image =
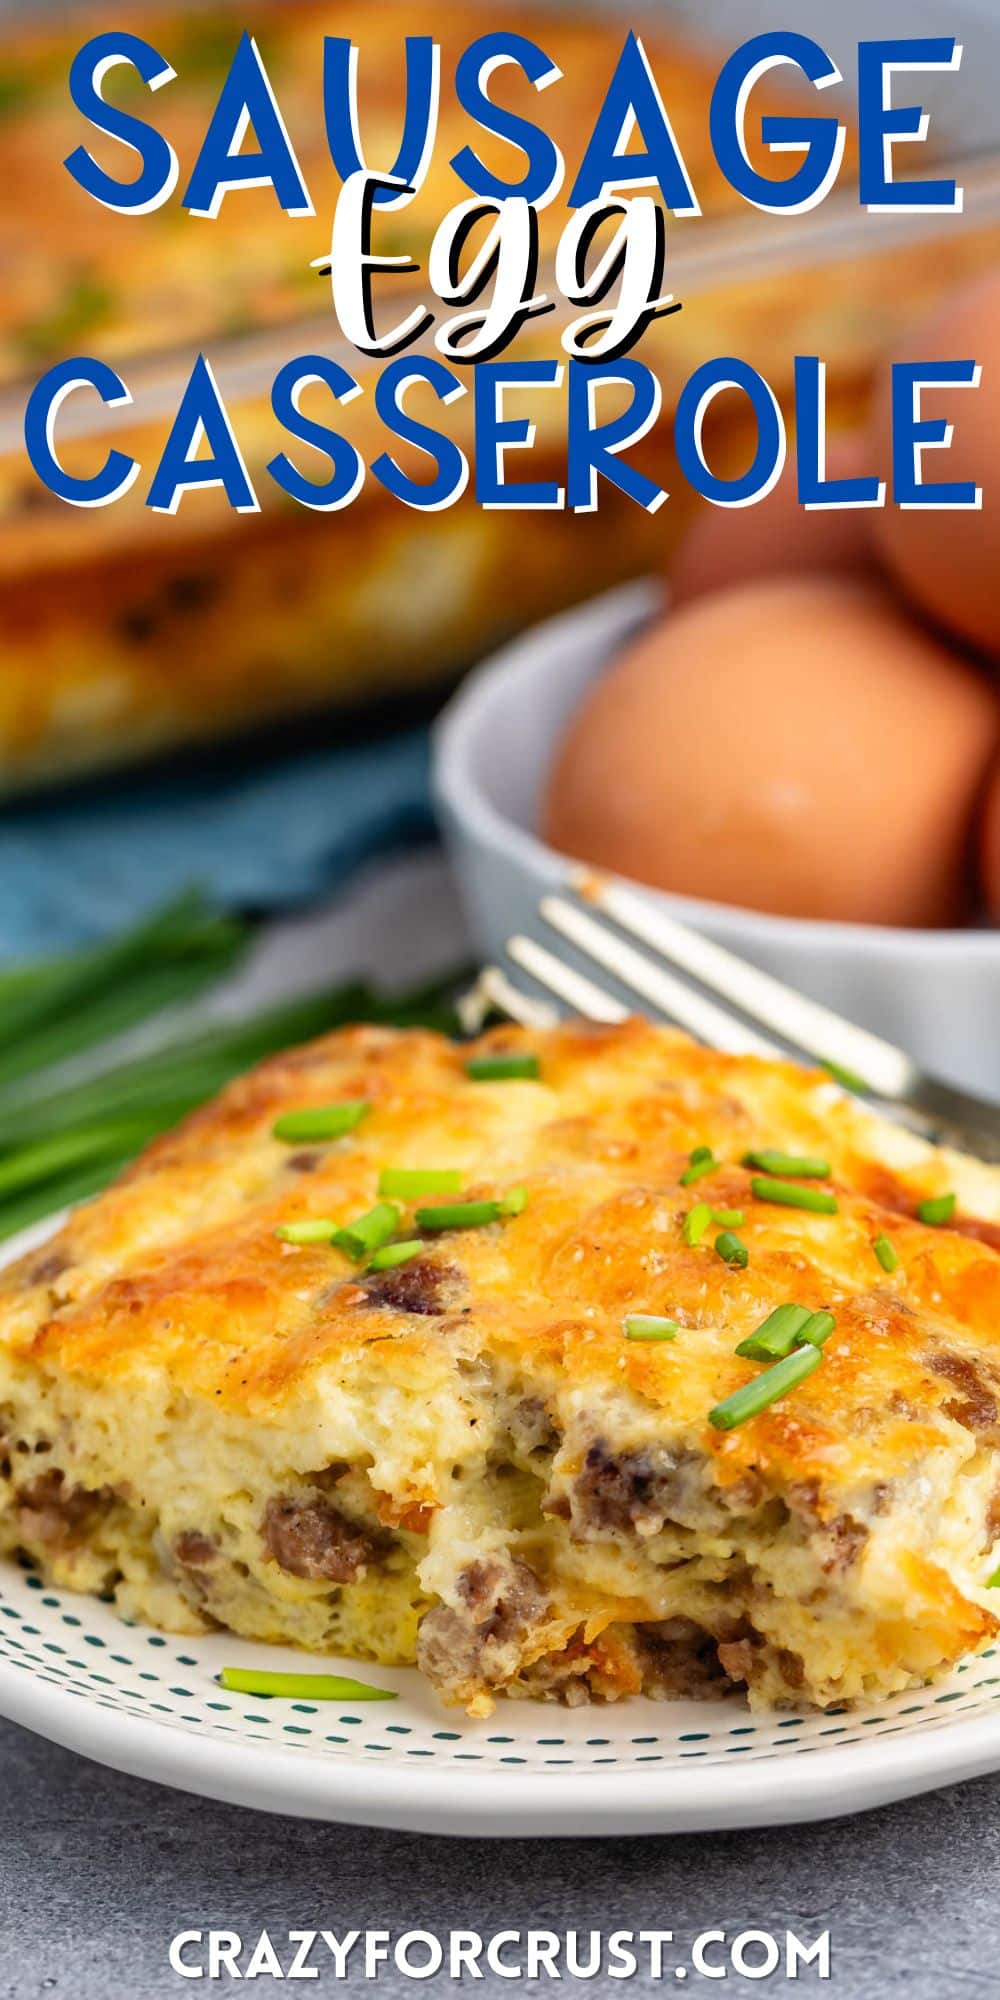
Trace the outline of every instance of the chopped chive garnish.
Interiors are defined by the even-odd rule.
[[[415,1221],[419,1228],[432,1231],[483,1227],[500,1219],[505,1212],[502,1203],[497,1199],[471,1202],[420,1207],[415,1210]]]
[[[407,1200],[428,1193],[445,1193],[460,1192],[462,1183],[462,1172],[457,1169],[418,1169],[386,1168],[379,1174],[378,1195]]]
[[[755,1379],[739,1388],[710,1411],[708,1420],[716,1430],[730,1431],[765,1410],[805,1379],[819,1366],[823,1358],[821,1348],[811,1344],[805,1344],[763,1371]]]
[[[702,1178],[716,1171],[718,1163],[711,1148],[704,1146],[699,1146],[693,1150],[689,1156],[689,1166],[680,1178],[680,1184],[686,1187],[694,1184]]]
[[[838,1212],[838,1200],[833,1193],[779,1178],[764,1176],[753,1176],[751,1183],[752,1192],[756,1199],[766,1203],[798,1208],[821,1214],[834,1214]]]
[[[285,1673],[251,1669],[223,1668],[218,1676],[218,1684],[226,1690],[252,1695],[268,1695],[296,1699],[350,1701],[397,1699],[396,1692],[376,1687],[347,1677],[330,1675]]]
[[[743,1225],[745,1220],[745,1212],[741,1209],[712,1209],[712,1221],[723,1228],[737,1228]]]
[[[635,1314],[625,1317],[624,1324],[626,1337],[629,1341],[646,1343],[665,1342],[674,1340],[680,1330],[679,1324],[670,1318],[648,1314]]]
[[[485,1082],[520,1079],[537,1080],[540,1075],[539,1057],[531,1054],[512,1054],[471,1058],[465,1065],[467,1075],[472,1081]]]
[[[325,1106],[310,1107],[286,1113],[276,1121],[272,1129],[275,1138],[288,1143],[331,1140],[341,1137],[355,1129],[372,1108],[367,1100],[356,1099],[343,1101]]]
[[[883,1270],[888,1273],[894,1272],[899,1265],[899,1256],[889,1237],[884,1233],[880,1233],[873,1243],[874,1254]]]
[[[835,1317],[827,1311],[819,1311],[810,1316],[801,1332],[801,1340],[817,1347],[822,1347],[835,1328]]]
[[[985,1588],[1000,1588],[1000,1566],[998,1566],[986,1580]]]
[[[275,1234],[281,1241],[298,1246],[333,1243],[338,1233],[337,1224],[329,1219],[318,1218],[283,1224],[276,1228]]]
[[[869,1096],[874,1094],[872,1085],[854,1071],[831,1060],[824,1060],[820,1066],[844,1089],[855,1095]]]
[[[386,1244],[375,1251],[366,1267],[370,1272],[395,1268],[410,1261],[426,1250],[427,1246],[420,1240],[409,1240],[401,1242]]]
[[[802,1331],[811,1317],[809,1309],[793,1303],[779,1305],[760,1326],[737,1346],[736,1353],[743,1357],[764,1361],[784,1359],[799,1342]]]
[[[830,1163],[821,1158],[795,1155],[772,1149],[750,1151],[743,1156],[743,1164],[757,1168],[766,1175],[783,1176],[805,1179],[822,1179],[829,1178],[831,1171]]]
[[[485,1226],[501,1219],[521,1215],[527,1204],[527,1189],[519,1186],[497,1199],[420,1207],[415,1210],[415,1220],[418,1227],[425,1230],[440,1231],[456,1228],[473,1228]]]
[[[724,1262],[735,1267],[744,1268],[749,1264],[749,1252],[746,1245],[736,1236],[728,1231],[724,1231],[716,1237],[714,1246],[717,1253]]]
[[[689,1247],[696,1247],[700,1244],[712,1223],[713,1217],[711,1206],[706,1203],[697,1203],[684,1218],[683,1227],[684,1240]]]
[[[917,1217],[922,1223],[932,1226],[946,1225],[953,1218],[957,1203],[957,1196],[951,1192],[937,1197],[928,1198],[920,1202],[916,1211]]]
[[[338,1229],[333,1240],[337,1247],[353,1261],[360,1262],[389,1242],[399,1225],[400,1211],[394,1204],[380,1203],[354,1221]]]

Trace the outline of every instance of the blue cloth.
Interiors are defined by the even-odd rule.
[[[192,774],[138,775],[71,798],[37,802],[0,813],[0,961],[47,953],[118,929],[171,893],[194,882],[206,887],[224,907],[265,913],[318,899],[337,890],[367,858],[432,837],[427,731],[415,728],[395,736],[282,759],[277,765]]]

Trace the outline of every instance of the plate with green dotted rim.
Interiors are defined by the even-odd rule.
[[[179,1637],[125,1622],[110,1603],[51,1588],[27,1562],[0,1560],[0,1714],[113,1768],[227,1802],[314,1818],[468,1836],[600,1835],[732,1828],[834,1817],[1000,1768],[1000,1647],[969,1658],[946,1680],[852,1712],[750,1714],[739,1698],[707,1702],[634,1700],[571,1710],[538,1702],[499,1702],[492,1718],[474,1721],[442,1707],[419,1675],[245,1642],[223,1633]],[[296,1672],[342,1673],[394,1692],[394,1701],[314,1701],[242,1696],[222,1689],[218,1676],[225,1666]],[[3,1263],[50,1233],[38,1228],[4,1249]]]

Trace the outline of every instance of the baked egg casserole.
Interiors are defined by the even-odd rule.
[[[502,1027],[462,1047],[429,1033],[354,1027],[267,1062],[169,1135],[57,1235],[0,1274],[0,1547],[26,1553],[57,1586],[111,1593],[124,1616],[180,1632],[223,1626],[247,1637],[419,1668],[444,1700],[484,1715],[499,1693],[569,1701],[746,1690],[753,1706],[873,1700],[939,1673],[996,1631],[1000,1524],[1000,1175],[882,1122],[821,1072],[710,1051],[635,1019],[621,1026]]]

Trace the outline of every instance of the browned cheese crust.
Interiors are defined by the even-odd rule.
[[[0,1424],[7,1438],[0,1495],[5,1546],[25,1548],[65,1583],[115,1590],[124,1609],[165,1624],[216,1622],[261,1638],[420,1664],[446,1697],[482,1710],[497,1690],[581,1698],[747,1685],[754,1700],[833,1702],[881,1694],[943,1670],[997,1627],[988,1581],[1000,1532],[1000,1175],[881,1124],[818,1073],[705,1051],[675,1033],[634,1020],[620,1028],[496,1029],[473,1052],[533,1051],[539,1078],[485,1083],[467,1077],[468,1050],[429,1034],[354,1028],[265,1064],[151,1148],[124,1179],[0,1279]],[[310,1217],[346,1223],[371,1207],[384,1166],[457,1170],[464,1199],[493,1200],[525,1188],[522,1212],[433,1236],[412,1263],[368,1274],[333,1245],[290,1246],[275,1230]],[[836,1317],[820,1369],[767,1411],[726,1434],[710,1425],[709,1410],[760,1370],[734,1349],[777,1305],[790,1300]],[[744,1154],[763,1146],[826,1156],[838,1212],[805,1213],[756,1200]],[[372,1108],[354,1132],[327,1144],[288,1145],[272,1134],[283,1111],[361,1097]],[[723,1262],[711,1231],[691,1247],[682,1226],[695,1201],[744,1212],[745,1270]],[[634,1312],[670,1315],[679,1334],[655,1347],[627,1340],[623,1320]],[[914,1214],[921,1198],[953,1188],[959,1200],[952,1227],[926,1227]],[[691,1149],[707,1144],[720,1164],[694,1187],[681,1185]],[[872,1246],[887,1232],[900,1261],[887,1275]],[[399,1233],[420,1232],[404,1202]]]

